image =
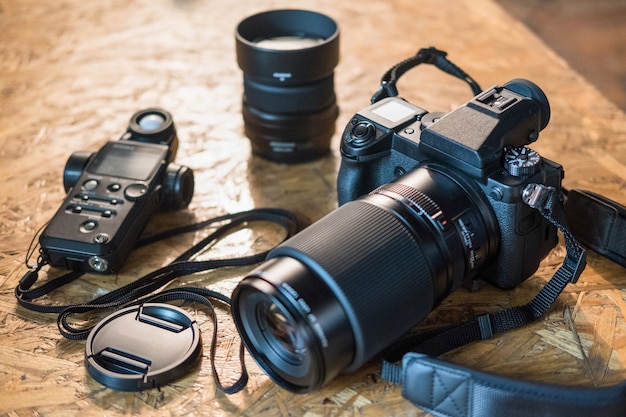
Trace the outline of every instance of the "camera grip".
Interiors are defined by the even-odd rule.
[[[374,188],[371,184],[378,184],[372,176],[373,170],[369,164],[348,160],[344,158],[341,163],[338,174],[337,184],[338,204],[341,206],[348,202],[352,201],[368,193]]]
[[[522,203],[508,203],[494,200],[490,198],[500,229],[500,248],[496,258],[490,265],[485,267],[480,273],[480,277],[500,288],[510,289],[515,287],[535,273],[541,261],[554,247],[558,240],[557,229],[541,216],[539,212]]]

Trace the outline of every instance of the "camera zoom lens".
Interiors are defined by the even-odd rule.
[[[447,296],[494,256],[500,244],[497,219],[486,197],[475,184],[441,166],[426,164],[361,198],[347,203],[271,251],[266,262],[253,271],[239,283],[232,295],[234,320],[248,350],[264,371],[279,385],[294,392],[307,392],[317,389],[341,372],[353,372],[422,320]]]

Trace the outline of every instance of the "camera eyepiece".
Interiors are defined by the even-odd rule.
[[[236,34],[236,50],[238,64],[244,74],[244,91],[242,110],[246,135],[250,138],[253,152],[268,159],[281,162],[300,162],[314,159],[328,152],[338,112],[334,90],[334,69],[339,60],[339,32],[337,24],[329,17],[319,13],[303,10],[276,10],[253,15],[243,20],[238,26]]]
[[[551,111],[548,99],[542,89],[534,83],[528,80],[519,78],[508,81],[503,87],[520,95],[531,98],[539,107],[540,126],[539,130],[543,130],[548,125],[551,115]]]

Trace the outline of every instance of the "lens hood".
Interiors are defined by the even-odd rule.
[[[304,10],[274,10],[252,15],[239,23],[236,33],[236,52],[238,64],[246,76],[260,80],[276,82],[285,85],[306,83],[330,76],[339,61],[339,28],[335,21],[327,16],[316,12]],[[270,47],[260,41],[280,37],[289,37],[321,40],[313,45],[303,44],[301,49],[279,49]]]

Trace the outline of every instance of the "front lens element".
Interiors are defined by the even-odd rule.
[[[275,37],[257,40],[256,43],[258,47],[263,48],[286,51],[289,50],[295,50],[312,47],[321,44],[325,40],[323,38],[315,37],[287,36],[279,36]]]
[[[351,361],[354,348],[354,341],[347,320],[337,299],[324,283],[314,279],[315,275],[304,264],[289,258],[269,260],[239,284],[233,294],[233,317],[239,333],[252,356],[262,369],[275,381],[292,392],[307,392],[322,385],[348,365]]]
[[[268,303],[259,304],[259,315],[258,319],[260,328],[263,333],[268,346],[279,356],[287,361],[297,365],[302,362],[302,357],[306,350],[303,338],[298,332],[294,320],[285,313],[274,303]]]

